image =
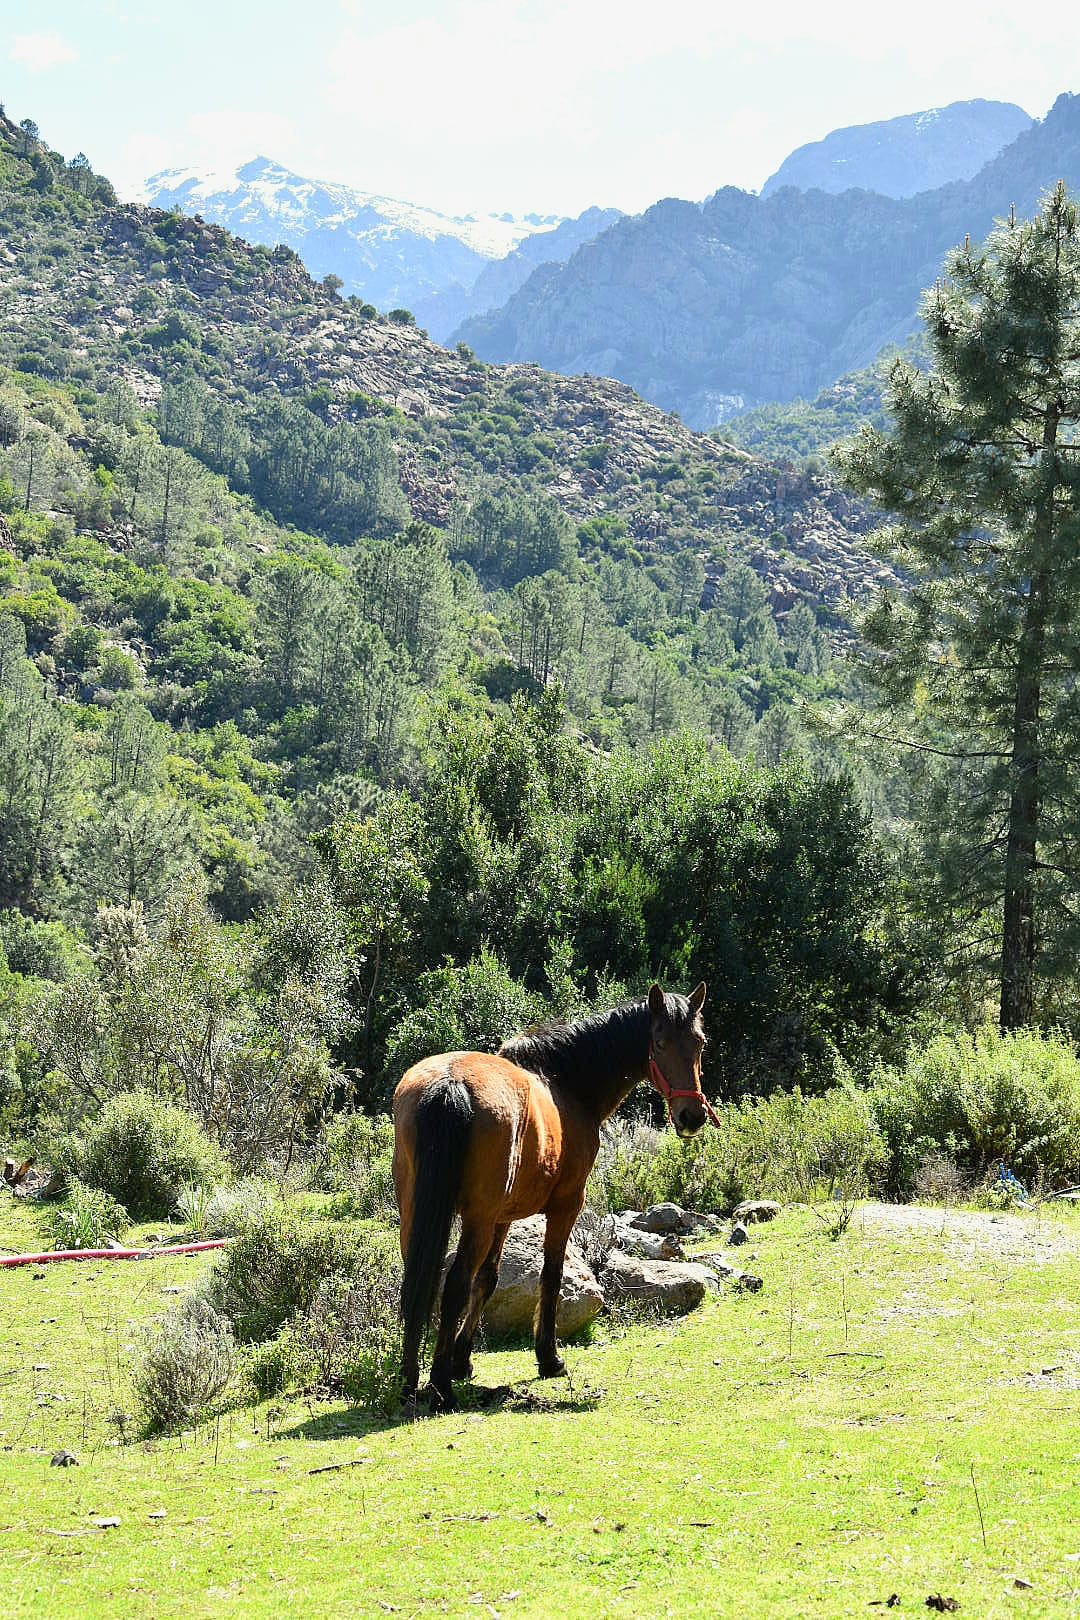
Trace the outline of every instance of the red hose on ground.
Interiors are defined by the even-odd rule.
[[[144,1260],[170,1255],[187,1255],[217,1249],[227,1245],[232,1239],[225,1238],[182,1245],[175,1245],[142,1249],[97,1249],[54,1251],[36,1254],[8,1256],[0,1256],[0,1267],[10,1267],[59,1261],[108,1260]]]

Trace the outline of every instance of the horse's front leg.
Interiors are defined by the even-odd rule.
[[[566,1249],[570,1234],[583,1205],[585,1195],[581,1190],[570,1200],[548,1210],[536,1327],[535,1347],[540,1377],[555,1377],[566,1373],[565,1363],[558,1354],[556,1340],[556,1314],[562,1279]]]
[[[500,1261],[509,1226],[501,1225],[496,1227],[491,1247],[485,1260],[474,1278],[465,1317],[454,1344],[451,1361],[451,1372],[453,1380],[464,1380],[472,1377],[473,1370],[471,1356],[473,1341],[483,1311],[498,1283]]]

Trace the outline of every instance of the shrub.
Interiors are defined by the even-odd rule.
[[[400,1288],[400,1269],[394,1242],[388,1235],[337,1226],[305,1224],[283,1205],[251,1222],[211,1275],[208,1294],[212,1304],[231,1320],[238,1339],[256,1345],[248,1363],[248,1378],[260,1396],[297,1388],[341,1389],[357,1402],[388,1411],[397,1398],[397,1373],[400,1350],[397,1310]]]
[[[920,1163],[934,1150],[945,1152],[968,1179],[981,1180],[997,1161],[1004,1161],[1022,1181],[1059,1183],[1080,1177],[1080,1057],[1064,1035],[1018,1031],[1003,1035],[989,1025],[972,1034],[944,1033],[920,1048],[911,1048],[902,1069],[879,1071],[870,1098],[887,1151],[886,1188],[890,1197],[911,1197]]]
[[[127,1210],[106,1192],[96,1187],[87,1185],[76,1178],[68,1178],[65,1198],[62,1203],[48,1210],[46,1217],[47,1228],[57,1247],[75,1249],[96,1249],[105,1247],[111,1240],[117,1239],[129,1224]]]
[[[165,1216],[172,1212],[183,1185],[212,1186],[225,1178],[228,1169],[219,1149],[211,1142],[191,1113],[145,1092],[121,1093],[106,1103],[97,1121],[72,1145],[67,1169],[84,1181],[122,1201],[133,1217]]]
[[[187,1229],[206,1237],[235,1236],[251,1221],[263,1215],[278,1202],[278,1191],[272,1183],[260,1177],[245,1177],[233,1183],[212,1188],[185,1182],[176,1202],[176,1213]]]
[[[159,1326],[146,1335],[144,1349],[134,1371],[134,1384],[150,1430],[168,1430],[197,1422],[228,1385],[236,1361],[231,1327],[202,1296],[188,1295],[169,1311]]]
[[[607,1129],[590,1185],[590,1200],[596,1209],[642,1208],[666,1200],[704,1212],[727,1213],[744,1198],[765,1196],[817,1204],[824,1200],[845,1205],[864,1193],[882,1164],[883,1148],[868,1099],[848,1087],[837,1087],[819,1097],[807,1098],[797,1091],[719,1109],[720,1129],[706,1128],[690,1142],[683,1142],[672,1133],[619,1121]]]
[[[513,977],[495,953],[484,945],[477,956],[460,966],[450,964],[419,976],[411,1008],[392,1030],[387,1042],[386,1073],[395,1081],[413,1063],[431,1053],[458,1050],[495,1051],[504,1039],[541,1018],[544,1003]]]
[[[208,1292],[212,1303],[231,1321],[240,1342],[259,1343],[273,1336],[288,1320],[309,1314],[323,1280],[335,1274],[349,1278],[362,1271],[373,1248],[380,1247],[380,1263],[386,1265],[392,1248],[388,1242],[379,1246],[373,1238],[339,1223],[307,1223],[281,1203],[250,1219],[211,1273]]]
[[[359,1217],[370,1217],[389,1214],[396,1207],[391,1167],[393,1128],[391,1120],[386,1116],[373,1117],[355,1113],[340,1116],[327,1128],[320,1180],[327,1190],[346,1199],[349,1212]]]

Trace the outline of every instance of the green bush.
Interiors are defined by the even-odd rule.
[[[378,1410],[390,1410],[396,1399],[400,1343],[397,1316],[401,1270],[394,1239],[388,1234],[327,1223],[307,1224],[282,1205],[250,1223],[211,1274],[207,1293],[212,1305],[231,1321],[238,1340],[255,1345],[247,1366],[248,1379],[259,1396],[295,1389],[343,1390],[353,1400]]]
[[[420,975],[412,999],[414,1004],[392,1030],[387,1043],[385,1071],[394,1084],[411,1064],[428,1054],[458,1050],[495,1051],[503,1040],[541,1018],[544,1004],[523,985],[514,979],[495,953],[484,945],[477,956],[459,966],[451,964]]]
[[[97,1249],[120,1237],[129,1224],[127,1210],[106,1192],[72,1177],[68,1181],[63,1202],[46,1210],[46,1225],[50,1236],[59,1249]]]
[[[819,1097],[804,1097],[797,1091],[719,1109],[720,1129],[706,1127],[693,1141],[683,1142],[671,1131],[660,1132],[619,1120],[607,1131],[590,1184],[590,1202],[598,1209],[644,1208],[668,1200],[701,1212],[728,1213],[745,1197],[771,1197],[786,1201],[847,1203],[866,1192],[883,1164],[883,1146],[867,1097],[847,1087],[837,1087]]]
[[[219,1149],[206,1136],[193,1114],[146,1092],[126,1092],[109,1099],[95,1123],[69,1146],[66,1171],[123,1202],[133,1218],[171,1215],[184,1184],[209,1187],[226,1178],[227,1165]]]
[[[1062,1035],[1019,1031],[1003,1035],[988,1025],[974,1034],[946,1033],[910,1051],[901,1070],[880,1070],[869,1096],[887,1153],[885,1184],[889,1197],[910,1198],[920,1163],[934,1150],[945,1152],[965,1176],[978,1181],[1002,1159],[1022,1181],[1058,1184],[1080,1178],[1080,1059],[1074,1046]]]
[[[308,1315],[323,1281],[332,1276],[351,1278],[362,1273],[375,1249],[384,1268],[389,1264],[393,1246],[389,1238],[382,1242],[351,1227],[332,1222],[307,1223],[281,1203],[250,1220],[210,1274],[208,1289],[211,1302],[232,1322],[238,1341],[257,1344],[272,1337],[288,1320]]]
[[[390,1214],[396,1206],[391,1167],[393,1143],[393,1124],[387,1116],[372,1117],[355,1113],[340,1116],[327,1128],[324,1158],[319,1179],[327,1190],[345,1200],[348,1211],[359,1218]]]
[[[134,1368],[134,1383],[149,1431],[171,1430],[197,1422],[228,1385],[235,1363],[233,1337],[227,1322],[199,1295],[187,1295],[168,1313],[158,1327],[145,1335],[143,1351]]]

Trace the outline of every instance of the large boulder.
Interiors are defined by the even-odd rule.
[[[665,1314],[684,1315],[699,1305],[708,1291],[716,1291],[719,1285],[717,1275],[707,1267],[697,1263],[640,1259],[613,1249],[607,1257],[599,1279],[606,1300],[629,1299],[652,1306]]]
[[[543,1260],[543,1242],[546,1223],[543,1217],[536,1216],[514,1223],[510,1228],[502,1256],[497,1287],[485,1309],[483,1322],[495,1334],[531,1336],[539,1297],[540,1276]],[[556,1320],[557,1334],[563,1339],[572,1337],[592,1321],[604,1307],[604,1296],[580,1249],[571,1241],[567,1250]]]
[[[765,1222],[775,1219],[781,1212],[781,1205],[773,1200],[744,1200],[732,1212],[733,1219],[744,1223]]]
[[[653,1234],[673,1234],[688,1230],[686,1213],[674,1202],[665,1202],[654,1206],[629,1220],[629,1225],[636,1229]]]

